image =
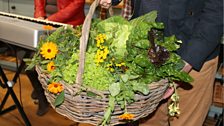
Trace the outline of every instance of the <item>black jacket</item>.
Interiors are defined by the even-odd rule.
[[[176,34],[177,38],[183,41],[181,47],[177,53],[186,61],[193,66],[194,69],[199,71],[201,68],[204,62],[209,60],[215,57],[219,54],[219,48],[221,40],[223,33],[223,0],[161,0],[161,5],[160,5],[158,21],[162,21],[165,25],[165,35],[171,35]],[[139,12],[139,8],[147,5],[148,0],[137,0],[133,1],[134,5],[134,11],[133,18],[137,17],[147,12],[147,6],[145,11],[141,9],[141,12]]]

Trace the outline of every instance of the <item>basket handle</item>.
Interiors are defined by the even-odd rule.
[[[85,56],[85,54],[87,46],[89,35],[90,28],[93,15],[99,3],[99,0],[94,0],[94,1],[91,5],[88,13],[84,21],[82,28],[82,34],[80,38],[80,45],[79,50],[80,48],[79,59],[79,63],[76,79],[76,84],[81,85],[82,83],[82,76],[84,72]]]

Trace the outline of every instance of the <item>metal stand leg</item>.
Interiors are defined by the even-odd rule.
[[[19,76],[19,75],[23,69],[25,65],[25,63],[26,62],[22,61],[19,67],[14,76],[13,80],[11,81],[8,80],[1,66],[0,67],[0,76],[2,77],[3,83],[0,79],[0,86],[3,88],[7,88],[7,91],[3,100],[1,104],[0,105],[0,115],[4,114],[10,111],[15,109],[16,108],[17,108],[23,119],[26,125],[27,126],[31,126],[31,124],[26,115],[22,107],[13,90],[13,86],[16,82],[16,81]],[[12,98],[15,104],[15,105],[12,106],[4,110],[2,110],[2,109],[6,102],[9,95],[11,95]],[[24,58],[30,57],[29,56],[29,55],[27,51],[26,52],[24,56]]]

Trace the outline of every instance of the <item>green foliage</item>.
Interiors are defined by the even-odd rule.
[[[65,95],[63,90],[56,98],[54,103],[54,107],[55,105],[56,107],[60,105],[64,102],[64,97]]]
[[[102,67],[97,66],[93,61],[95,54],[93,53],[86,53],[85,69],[84,74],[84,78],[83,78],[84,83],[83,83],[86,87],[90,87],[99,90],[108,90],[110,84],[114,83],[115,81],[114,77],[112,75],[109,71]]]

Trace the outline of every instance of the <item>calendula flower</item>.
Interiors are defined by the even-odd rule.
[[[52,30],[54,28],[52,26],[48,25],[43,25],[43,29],[46,30]]]
[[[125,113],[117,117],[120,119],[125,120],[132,120],[135,116],[136,115],[126,112]]]
[[[53,82],[54,83],[49,84],[47,90],[48,88],[48,91],[54,94],[55,94],[59,93],[63,91],[63,85],[59,83]]]
[[[46,59],[51,59],[55,57],[58,52],[58,49],[56,44],[52,42],[47,42],[45,43],[44,43],[40,49],[40,53],[42,56],[43,57]]]
[[[51,72],[52,71],[55,69],[55,65],[53,61],[52,61],[48,63],[47,66],[47,71]]]

